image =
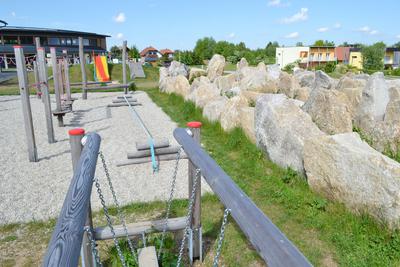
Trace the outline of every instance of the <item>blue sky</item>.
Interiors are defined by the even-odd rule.
[[[211,36],[217,40],[225,40],[236,43],[244,41],[249,48],[265,47],[267,41],[276,41],[287,46],[294,45],[300,41],[308,45],[318,39],[332,40],[337,44],[347,41],[351,43],[360,42],[369,44],[378,41],[383,41],[389,45],[400,41],[399,13],[400,9],[400,0],[362,1],[337,0],[333,1],[311,0],[249,0],[243,1],[213,0],[194,1],[172,0],[168,1],[154,0],[123,0],[101,1],[82,0],[56,1],[44,0],[38,1],[0,0],[0,19],[5,20],[11,25],[55,28],[86,31],[112,35],[108,40],[108,46],[121,43],[123,39],[128,40],[128,45],[136,44],[139,49],[152,45],[159,49],[165,48],[178,49],[192,49],[197,39],[206,36]]]

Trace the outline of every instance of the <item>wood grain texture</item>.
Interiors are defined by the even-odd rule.
[[[254,248],[264,260],[269,267],[278,266],[311,266],[310,262],[303,255],[255,204],[234,182],[222,169],[196,142],[192,137],[190,137],[185,129],[179,128],[174,131],[174,136],[178,142],[183,146],[184,150],[194,165],[200,168],[202,175],[224,206],[231,209],[231,215],[248,239]]]
[[[128,159],[121,161],[116,164],[117,167],[120,167],[130,165],[147,163],[148,162],[152,162],[152,160],[150,156],[148,157],[136,158]],[[176,160],[177,155],[175,154],[166,154],[162,155],[156,155],[156,160],[157,162],[166,161]],[[187,159],[187,158],[186,154],[182,152],[180,156],[180,159]]]
[[[85,222],[87,217],[89,204],[100,144],[100,136],[95,133],[87,134],[86,142],[81,154],[76,171],[74,174],[60,213],[58,220],[47,249],[42,266],[77,266],[79,259]]]
[[[173,146],[171,147],[155,148],[154,151],[155,155],[173,154],[177,155],[175,154],[180,150],[180,146]],[[140,150],[133,152],[128,152],[127,154],[127,158],[130,159],[135,158],[139,158],[151,156],[151,152],[150,149],[146,149],[148,150]]]

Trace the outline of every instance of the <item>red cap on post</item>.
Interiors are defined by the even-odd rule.
[[[187,127],[192,128],[201,128],[202,124],[201,122],[195,121],[191,121],[193,122],[189,122],[187,123]]]
[[[85,134],[85,130],[81,128],[77,128],[69,130],[68,134],[72,136],[79,135],[83,135]]]

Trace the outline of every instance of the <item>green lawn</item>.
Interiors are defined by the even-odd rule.
[[[185,127],[186,122],[194,120],[203,122],[202,133],[202,143],[204,147],[216,161],[249,196],[257,205],[293,242],[315,266],[400,266],[400,231],[392,232],[366,215],[353,215],[343,205],[328,200],[312,192],[304,179],[298,176],[294,171],[282,169],[267,159],[261,151],[246,137],[241,129],[235,129],[228,133],[223,131],[219,123],[210,123],[202,115],[201,109],[195,107],[193,103],[184,101],[182,97],[171,94],[160,93],[157,88],[145,89],[155,103],[159,106],[181,127]],[[0,226],[0,266],[8,266],[19,265],[26,266],[39,264],[54,226],[55,220],[44,222],[34,222],[26,224]],[[224,266],[261,266],[262,262],[234,221],[230,219],[221,256]],[[211,266],[217,237],[223,213],[223,208],[216,196],[206,195],[202,199],[202,218],[206,255],[205,266]],[[165,208],[165,202],[153,202],[151,203],[136,203],[123,208],[129,222],[158,218],[162,218]],[[99,242],[102,258],[107,264],[115,258],[115,253],[111,242]],[[186,213],[187,200],[177,200],[173,202],[172,216],[182,216]],[[94,217],[95,225],[105,225],[105,220],[102,212],[95,212]],[[154,67],[145,82],[157,82],[157,73]],[[175,253],[177,248],[172,246],[168,252]],[[112,215],[116,215],[115,209],[111,209]],[[35,239],[35,244],[30,243]]]

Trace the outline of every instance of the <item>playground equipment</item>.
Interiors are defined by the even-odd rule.
[[[218,261],[224,236],[224,231],[229,213],[255,249],[268,266],[312,266],[309,262],[301,253],[269,219],[201,147],[199,143],[201,123],[189,123],[189,129],[177,128],[174,132],[174,136],[188,157],[191,168],[188,175],[189,191],[189,200],[187,213],[185,217],[175,218],[169,218],[175,187],[176,178],[181,154],[177,153],[171,182],[170,195],[166,204],[166,214],[163,220],[126,224],[120,209],[103,154],[99,153],[100,145],[100,136],[95,133],[87,134],[82,143],[83,131],[79,130],[70,134],[70,138],[74,169],[73,177],[44,259],[43,266],[77,266],[80,254],[82,258],[82,266],[90,266],[101,265],[100,256],[96,246],[96,241],[112,239],[117,249],[122,265],[126,266],[125,259],[118,242],[119,238],[126,238],[133,257],[141,266],[158,266],[155,259],[162,254],[164,238],[166,232],[184,231],[179,251],[177,266],[181,265],[185,248],[188,250],[189,259],[191,263],[196,259],[202,260],[201,207],[201,188],[200,177],[203,176],[206,181],[225,207],[222,225],[214,260],[214,266],[218,266]],[[102,196],[99,180],[94,178],[98,155],[100,155],[109,186],[116,204],[118,216],[121,220],[122,225],[113,225],[108,213],[107,207]],[[91,218],[90,199],[94,181],[108,222],[104,227],[94,227]],[[157,255],[154,247],[146,247],[140,250],[134,247],[131,238],[136,237],[141,237],[154,232],[161,232],[160,248]]]
[[[110,81],[110,76],[108,71],[108,67],[107,58],[106,56],[96,55],[98,56],[93,55],[94,61],[94,73],[95,81],[106,82]]]
[[[126,69],[126,62],[127,54],[126,49],[127,45],[127,41],[123,41],[122,62],[122,80],[123,80],[122,84],[109,84],[105,86],[96,86],[96,85],[105,83],[102,81],[88,82],[85,69],[85,64],[83,48],[83,38],[79,36],[79,53],[81,69],[82,77],[82,83],[74,83],[74,85],[82,85],[82,98],[87,100],[87,94],[88,90],[92,90],[105,89],[103,90],[111,89],[124,88],[124,94],[128,94],[128,89],[133,82],[127,84]]]

